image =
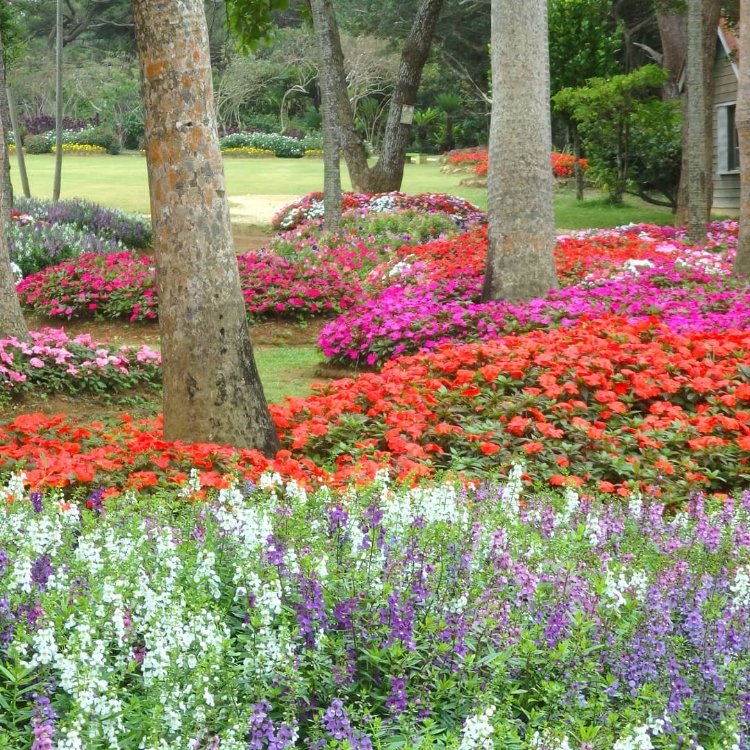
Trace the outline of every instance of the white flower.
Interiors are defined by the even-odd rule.
[[[654,264],[650,261],[646,259],[635,259],[631,258],[626,261],[623,265],[623,269],[628,272],[637,274],[640,268],[653,268]]]
[[[611,608],[617,611],[627,603],[626,594],[637,601],[642,602],[645,598],[648,582],[646,574],[642,571],[631,571],[629,576],[624,572],[615,573],[608,567],[605,579],[604,595],[611,603]]]
[[[490,720],[495,711],[495,706],[490,706],[482,712],[478,714],[468,716],[464,722],[459,750],[493,750],[494,746],[492,739],[494,729]]]
[[[750,565],[746,565],[738,569],[735,574],[734,579],[730,585],[730,590],[733,595],[733,599],[732,603],[733,607],[738,609],[742,607],[750,607]]]
[[[517,515],[520,509],[519,501],[522,493],[523,485],[521,478],[525,471],[525,465],[516,462],[510,470],[508,478],[502,491],[501,498],[502,503],[506,511],[510,515]]]
[[[619,739],[614,745],[612,750],[653,750],[653,745],[648,730],[648,726],[644,725],[632,729],[630,734]]]

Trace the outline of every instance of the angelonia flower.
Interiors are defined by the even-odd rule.
[[[491,719],[496,710],[494,706],[489,706],[479,713],[468,716],[465,721],[463,726],[459,750],[494,750],[494,743],[492,739],[494,732]]]
[[[33,732],[33,741],[31,746],[31,750],[55,750],[54,740],[55,732],[55,726],[54,721],[56,717],[51,705],[49,697],[45,694],[36,694],[34,697],[34,707],[31,721]]]

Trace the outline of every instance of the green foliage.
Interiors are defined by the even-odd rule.
[[[630,190],[647,199],[654,190],[662,193],[672,206],[679,174],[675,162],[679,162],[679,113],[673,104],[661,101],[659,92],[667,73],[658,65],[646,65],[626,75],[590,79],[585,87],[563,89],[553,96],[554,108],[577,122],[584,142],[585,152],[591,166],[590,175],[615,203],[621,202],[623,193]]]
[[[73,140],[67,141],[83,145],[98,146],[106,149],[109,154],[118,154],[121,150],[121,143],[119,138],[111,127],[106,125],[100,125],[90,128],[84,129],[73,135]]]
[[[47,154],[52,152],[52,141],[45,135],[40,135],[27,136],[24,142],[25,151],[29,154]]]
[[[226,5],[227,20],[230,28],[234,33],[240,49],[245,52],[255,51],[262,42],[267,42],[274,25],[273,11],[282,11],[287,9],[289,5],[288,0],[227,0]]]
[[[550,57],[551,89],[553,93],[565,88],[581,86],[593,76],[606,77],[616,73],[618,67],[616,57],[621,45],[621,35],[619,27],[612,19],[612,0],[548,0],[549,13],[548,17]]]

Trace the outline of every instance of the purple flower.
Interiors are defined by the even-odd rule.
[[[103,513],[103,500],[105,489],[104,487],[100,487],[93,490],[89,495],[86,501],[86,507],[91,510],[99,514]]]
[[[386,701],[386,705],[395,716],[404,712],[407,707],[406,678],[390,677],[391,692]]]
[[[33,508],[36,513],[41,513],[43,509],[43,497],[42,493],[34,491],[30,493],[30,500],[32,504]]]
[[[53,740],[55,733],[54,719],[56,718],[49,699],[46,694],[34,695],[34,707],[31,721],[33,732],[33,741],[31,746],[31,750],[54,750],[54,745]]]
[[[54,572],[52,566],[50,557],[44,553],[43,555],[36,559],[31,568],[31,577],[33,582],[41,589],[45,588],[49,579]]]

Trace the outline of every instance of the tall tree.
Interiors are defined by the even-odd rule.
[[[325,228],[330,231],[339,231],[341,222],[341,181],[339,157],[339,136],[335,111],[336,89],[336,69],[343,69],[343,55],[331,0],[310,0],[312,19],[319,50],[319,79],[321,92],[324,158],[324,214]],[[325,45],[320,41],[328,37],[334,37],[334,45]]]
[[[0,180],[0,339],[12,336],[24,340],[28,339],[28,330],[22,314],[15,286],[15,278],[12,270],[6,233],[6,225],[10,212],[10,197],[7,193],[6,185],[4,180]],[[4,174],[8,157],[5,128],[2,116],[0,116],[0,174]],[[2,50],[0,45],[0,55]]]
[[[750,278],[750,0],[740,0],[739,67],[739,78],[735,120],[738,136],[740,155],[740,177],[741,191],[738,246],[733,266],[733,275]]]
[[[342,57],[335,74],[337,128],[341,141],[341,150],[347,165],[352,184],[357,191],[375,193],[399,190],[403,177],[405,151],[411,139],[411,114],[414,108],[423,70],[429,56],[432,42],[444,0],[420,0],[409,32],[403,45],[399,68],[392,95],[380,156],[376,163],[370,168],[364,142],[357,130],[352,106],[347,93],[346,76]],[[257,29],[250,20],[258,16],[264,29],[270,28],[269,3],[272,8],[281,0],[228,0],[229,17],[235,30],[246,44],[257,42]],[[319,43],[327,50],[325,54],[338,62],[335,46],[339,34],[336,19],[332,13],[332,22],[327,29],[328,33],[319,35]]]
[[[555,240],[550,161],[551,141],[549,65],[546,0],[529,0],[521,13],[515,0],[492,0],[492,89],[493,99],[490,131],[488,189],[489,249],[482,298],[516,301],[542,296],[558,285],[553,254]]]
[[[143,87],[147,160],[158,284],[164,380],[164,430],[166,439],[228,443],[240,447],[254,447],[270,455],[278,446],[278,439],[268,409],[254,360],[234,250],[214,106],[208,35],[203,0],[132,0]]]
[[[588,79],[595,77],[606,77],[615,73],[619,67],[616,55],[621,46],[621,31],[612,19],[612,0],[548,0],[550,52],[551,91],[553,95],[565,88],[582,87]],[[577,199],[583,200],[584,180],[580,160],[583,155],[580,134],[576,120],[563,110],[560,113],[565,121],[575,157],[574,173]]]
[[[62,163],[63,152],[62,147],[63,140],[62,136],[63,126],[63,47],[64,43],[63,24],[62,0],[57,0],[56,7],[56,35],[55,58],[55,141],[56,147],[52,197],[53,202],[59,200],[61,191]]]
[[[660,62],[668,72],[670,80],[676,82],[670,90],[675,91],[677,82],[684,69],[686,84],[684,88],[683,105],[682,159],[679,193],[675,220],[677,224],[689,224],[689,197],[691,189],[696,190],[690,175],[690,161],[698,158],[691,141],[690,91],[696,84],[689,81],[690,56],[688,52],[688,0],[657,0],[656,5],[663,50],[663,58]],[[703,129],[701,170],[705,168],[707,175],[705,195],[706,212],[710,212],[713,197],[712,170],[713,153],[714,111],[710,104],[713,99],[713,67],[717,41],[717,30],[722,10],[722,0],[704,0],[701,10],[702,16],[702,93],[698,92],[698,99],[702,98],[706,105],[703,109],[703,124],[697,124],[698,130]],[[697,48],[698,40],[697,34],[691,41]],[[693,54],[693,63],[697,53]],[[697,8],[695,20],[697,24]]]
[[[706,105],[704,79],[704,23],[703,0],[688,0],[687,13],[688,46],[686,71],[687,91],[687,111],[688,133],[687,143],[688,163],[688,231],[690,239],[696,244],[705,240],[705,231],[709,216],[709,207],[707,197],[708,183],[711,173],[711,166],[706,157]]]

